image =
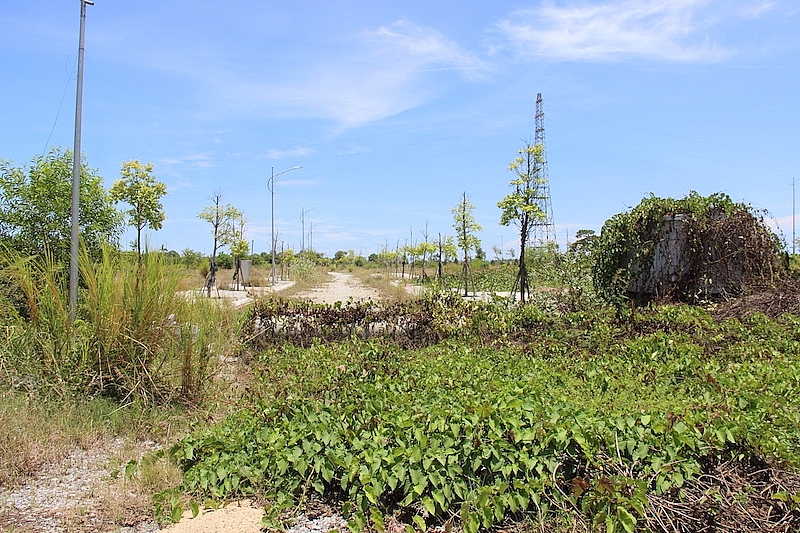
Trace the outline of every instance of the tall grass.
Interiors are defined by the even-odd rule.
[[[146,403],[162,403],[173,401],[196,402],[200,400],[220,350],[233,338],[231,310],[219,304],[199,299],[187,299],[178,291],[181,280],[180,269],[165,263],[160,254],[144,254],[141,266],[122,257],[114,250],[108,248],[97,262],[84,253],[80,257],[81,286],[77,321],[70,325],[64,268],[44,258],[24,258],[6,251],[4,260],[9,281],[17,293],[17,318],[6,323],[6,335],[1,339],[0,370],[13,384],[22,383],[38,390],[47,389],[62,397],[78,394],[102,394],[124,402],[142,400]]]

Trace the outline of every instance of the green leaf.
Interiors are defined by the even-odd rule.
[[[616,513],[618,521],[622,524],[623,527],[627,533],[635,533],[636,525],[637,520],[628,510],[623,507],[617,507]]]
[[[183,513],[183,507],[179,503],[172,506],[170,513],[170,518],[172,522],[177,524],[181,520]]]
[[[432,492],[432,496],[434,500],[438,503],[441,509],[445,509],[446,507],[445,503],[446,499],[444,494],[442,490],[437,490]]]
[[[422,517],[418,515],[414,515],[412,520],[423,533],[427,530],[427,525],[425,521]]]
[[[379,533],[384,533],[385,529],[383,514],[381,512],[377,507],[370,507],[370,520],[374,529]]]

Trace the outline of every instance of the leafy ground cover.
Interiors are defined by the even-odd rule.
[[[274,526],[313,493],[340,502],[352,528],[383,531],[389,517],[421,531],[435,524],[459,525],[468,533],[509,521],[526,522],[557,530],[576,526],[607,531],[796,530],[799,522],[800,413],[794,408],[800,399],[800,319],[790,313],[773,320],[761,314],[718,322],[697,306],[663,306],[642,311],[622,325],[606,310],[555,315],[531,306],[520,308],[496,304],[464,303],[437,307],[433,298],[435,341],[418,348],[403,347],[389,336],[353,337],[295,343],[289,335],[259,345],[255,366],[258,377],[249,407],[180,441],[170,452],[184,470],[183,485],[160,496],[163,513],[177,514],[180,493],[189,492],[195,500],[257,496],[269,502],[265,523]],[[261,311],[272,318],[277,307]]]

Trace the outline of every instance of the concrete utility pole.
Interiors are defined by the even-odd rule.
[[[74,323],[77,312],[78,290],[78,261],[80,197],[81,142],[83,73],[86,7],[95,3],[91,0],[81,0],[79,40],[76,103],[75,131],[74,138],[71,219],[70,258],[69,293],[70,311],[70,322]]]
[[[795,255],[796,251],[795,221],[795,216],[796,211],[795,204],[795,186],[796,178],[793,178],[792,183],[792,254]]]
[[[271,194],[271,282],[273,286],[276,284],[276,262],[275,258],[276,252],[275,231],[274,224],[274,187],[275,179],[284,173],[303,168],[301,166],[296,166],[274,174],[274,167],[271,168],[271,176],[267,183],[267,187]]]

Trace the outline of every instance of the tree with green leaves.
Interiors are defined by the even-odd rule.
[[[110,194],[115,203],[121,201],[127,203],[132,208],[124,212],[128,220],[128,224],[137,229],[136,246],[138,262],[141,265],[142,257],[142,231],[148,227],[154,230],[160,230],[166,217],[161,200],[167,192],[165,184],[156,180],[153,174],[153,163],[141,164],[138,160],[124,161],[121,167],[121,178],[115,181],[110,190]]]
[[[241,266],[241,261],[248,254],[250,247],[245,238],[245,226],[251,219],[246,219],[240,211],[232,221],[233,229],[233,233],[230,245],[231,254],[233,255],[235,268],[233,279],[236,283],[237,290],[238,290],[242,275]]]
[[[520,231],[520,251],[518,263],[519,267],[512,291],[512,297],[519,289],[521,302],[525,302],[530,293],[525,253],[532,225],[545,220],[546,216],[539,206],[539,201],[542,195],[542,188],[545,184],[542,172],[544,161],[544,147],[540,144],[531,145],[528,141],[518,152],[518,156],[510,163],[508,169],[517,176],[509,183],[513,191],[497,204],[501,211],[501,224],[507,226],[512,223],[516,224]]]
[[[458,246],[463,252],[463,261],[461,282],[464,287],[464,296],[468,296],[468,282],[470,278],[469,263],[470,251],[475,250],[480,246],[480,241],[475,234],[483,228],[476,222],[473,213],[475,207],[470,201],[465,191],[460,201],[452,210],[454,219],[453,226],[456,232],[456,239]],[[473,283],[473,292],[475,292],[474,281]]]
[[[230,204],[222,204],[223,195],[221,191],[215,191],[210,198],[212,205],[205,207],[197,217],[212,225],[213,243],[212,252],[206,284],[207,294],[210,298],[212,287],[216,284],[217,254],[220,247],[230,245],[236,241],[237,231],[237,221],[241,220],[242,216],[241,212]]]
[[[73,155],[69,150],[52,149],[48,154],[33,159],[30,166],[14,167],[8,162],[0,160],[0,242],[12,249],[26,255],[40,255],[49,254],[55,262],[69,262],[71,223],[71,202]],[[80,207],[79,220],[81,240],[90,256],[96,258],[100,256],[103,246],[107,244],[115,244],[122,230],[122,216],[115,208],[98,172],[82,162],[80,173]]]

